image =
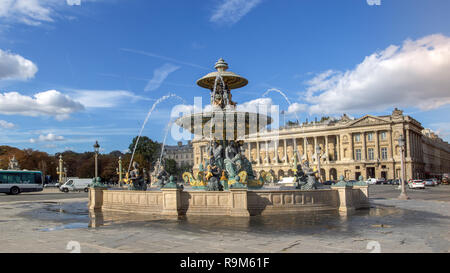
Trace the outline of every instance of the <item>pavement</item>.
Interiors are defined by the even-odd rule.
[[[402,201],[396,199],[400,191],[394,186],[385,185],[374,185],[369,188],[372,209],[358,211],[353,216],[342,217],[335,213],[312,213],[292,215],[262,216],[247,218],[219,217],[186,217],[177,219],[143,215],[133,215],[117,213],[89,214],[87,207],[87,193],[78,193],[26,194],[15,196],[0,196],[0,252],[44,252],[48,253],[61,252],[141,252],[196,252],[265,253],[278,252],[283,253],[322,252],[358,252],[362,253],[375,252],[450,252],[450,186],[440,186],[423,190],[407,190],[412,200]],[[89,225],[99,226],[89,229]]]

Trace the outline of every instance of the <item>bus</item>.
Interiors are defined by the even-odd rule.
[[[14,195],[16,195],[22,192],[35,192],[43,190],[43,177],[42,172],[38,171],[18,170],[0,170],[0,193],[4,193]]]

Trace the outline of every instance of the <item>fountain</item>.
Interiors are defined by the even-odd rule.
[[[288,189],[262,187],[272,180],[270,173],[263,173],[256,179],[251,163],[243,151],[244,140],[249,136],[262,132],[273,121],[268,115],[238,110],[232,99],[231,90],[241,88],[248,84],[247,79],[228,70],[228,64],[221,58],[215,65],[216,71],[208,74],[197,81],[198,85],[209,90],[211,98],[210,110],[186,115],[175,120],[176,124],[192,133],[196,138],[206,142],[209,157],[205,165],[199,166],[200,171],[196,177],[187,171],[182,178],[192,186],[184,188],[176,184],[173,177],[161,166],[151,175],[158,178],[160,189],[145,189],[136,164],[130,178],[133,182],[133,190],[127,191],[115,189],[90,188],[88,209],[96,211],[123,211],[129,213],[143,213],[177,217],[181,215],[228,216],[246,217],[256,215],[274,215],[286,213],[311,212],[337,210],[342,214],[349,214],[356,209],[368,207],[368,187],[365,183],[358,184],[338,183],[330,188],[325,188],[316,180],[314,171],[309,167],[308,162],[299,162],[294,158],[293,167],[296,186]]]
[[[209,141],[208,150],[209,158],[204,169],[200,171],[196,178],[192,173],[187,172],[183,174],[183,179],[195,189],[215,191],[229,188],[241,188],[246,187],[254,189],[260,188],[270,179],[269,175],[264,173],[256,180],[250,160],[245,155],[243,145],[245,137],[251,134],[258,133],[263,130],[272,122],[271,118],[263,114],[235,110],[237,103],[233,102],[231,90],[241,88],[249,84],[247,79],[228,70],[228,64],[221,58],[215,65],[216,71],[208,74],[197,81],[198,86],[211,90],[211,110],[184,116],[177,119],[176,124],[192,133],[198,138]]]

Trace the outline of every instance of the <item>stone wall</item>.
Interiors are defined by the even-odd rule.
[[[328,210],[337,210],[341,213],[348,214],[356,209],[369,207],[368,187],[354,187],[343,187],[321,190],[304,191],[298,190],[276,191],[249,191],[245,189],[233,189],[229,191],[218,192],[196,191],[184,191],[177,189],[164,189],[160,191],[132,191],[122,190],[90,189],[89,200],[89,210],[120,211],[134,213],[142,213],[173,216],[186,215],[207,215],[240,216],[268,215],[309,211]]]
[[[288,213],[293,213],[301,211],[333,210],[337,209],[338,199],[338,193],[334,190],[322,190],[308,191],[293,190],[289,191],[252,191],[248,192],[248,209],[251,215],[264,215]]]

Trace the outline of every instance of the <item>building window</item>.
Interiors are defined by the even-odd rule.
[[[373,133],[368,133],[368,141],[373,141]]]
[[[361,166],[356,166],[356,170],[357,168],[359,171],[360,167]]]
[[[373,148],[369,148],[368,151],[368,156],[369,160],[374,160],[374,149]]]
[[[356,149],[355,152],[355,159],[359,161],[361,160],[361,149]]]
[[[386,140],[387,138],[387,132],[381,132],[381,138],[382,140]]]
[[[387,148],[386,147],[382,147],[384,148],[381,148],[381,154],[382,160],[387,160],[388,156],[387,152]]]
[[[360,138],[360,134],[355,134],[355,142],[359,142],[362,140]]]

